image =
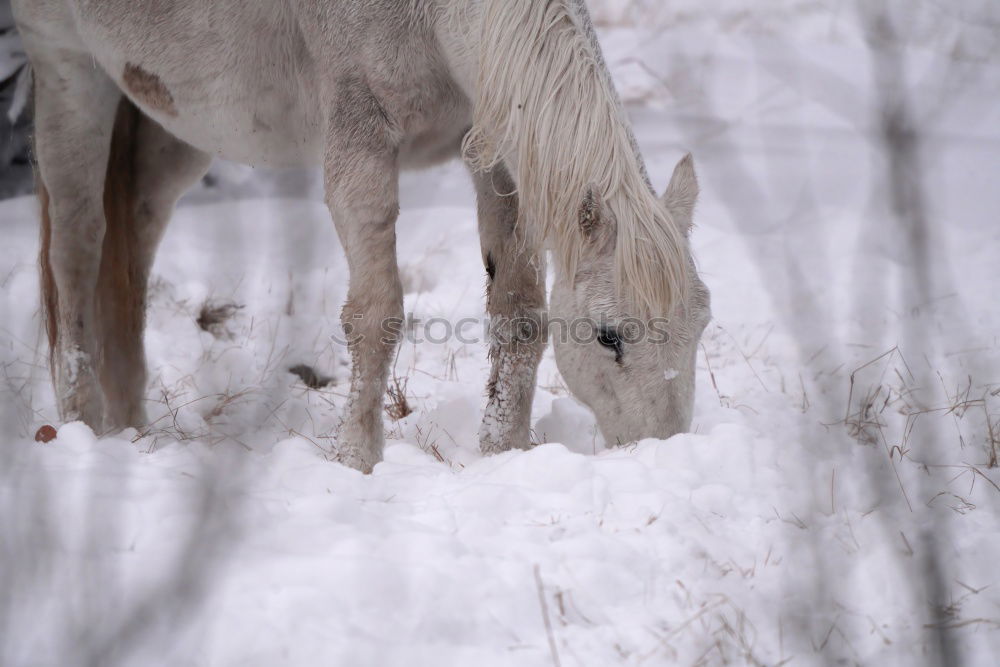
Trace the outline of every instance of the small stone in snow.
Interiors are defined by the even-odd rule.
[[[57,431],[52,425],[44,425],[37,430],[35,437],[35,441],[38,442],[47,443],[53,440],[57,437]]]

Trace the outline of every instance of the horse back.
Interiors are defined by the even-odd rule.
[[[178,137],[203,150],[245,163],[275,166],[312,165],[322,162],[325,130],[336,113],[336,87],[346,79],[363,79],[397,126],[404,152],[431,154],[441,151],[439,144],[457,145],[456,128],[467,123],[468,103],[456,85],[439,50],[431,22],[411,0],[271,0],[262,3],[239,0],[14,0],[15,15],[28,40],[40,49],[85,51],[147,115]]]

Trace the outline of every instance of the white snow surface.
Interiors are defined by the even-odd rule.
[[[146,341],[150,364],[149,428],[98,438],[82,423],[64,424],[52,443],[33,442],[38,426],[57,423],[38,312],[36,201],[31,197],[0,203],[5,248],[0,257],[0,422],[5,428],[0,476],[0,663],[7,665],[508,665],[823,664],[910,665],[959,658],[964,665],[992,665],[1000,648],[1000,472],[988,466],[1000,423],[1000,310],[995,294],[1000,235],[998,67],[990,57],[962,61],[976,84],[938,103],[956,54],[929,44],[906,53],[915,76],[931,234],[932,300],[916,303],[907,287],[915,267],[886,202],[886,159],[875,140],[878,127],[868,55],[842,15],[800,12],[779,30],[721,33],[690,18],[653,32],[605,28],[604,47],[630,108],[653,181],[662,188],[683,153],[693,151],[703,186],[692,244],[716,315],[699,354],[694,432],[605,450],[590,412],[568,394],[549,351],[542,363],[534,412],[535,449],[482,458],[476,446],[488,364],[485,344],[404,343],[394,371],[414,412],[388,424],[385,460],[367,477],[331,461],[348,379],[345,351],[333,341],[347,284],[346,264],[322,200],[267,197],[206,204],[203,192],[180,206],[156,262]],[[408,313],[421,320],[482,318],[484,286],[471,187],[460,163],[404,176],[398,246]],[[205,301],[243,306],[211,334],[195,322]],[[286,369],[304,363],[335,379],[330,387],[310,391]]]

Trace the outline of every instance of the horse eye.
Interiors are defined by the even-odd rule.
[[[621,345],[621,340],[618,335],[618,333],[610,329],[603,328],[598,330],[597,340],[602,346],[620,353]]]

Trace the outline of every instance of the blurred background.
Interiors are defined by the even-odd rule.
[[[9,0],[3,0],[0,4],[0,165],[2,176],[0,180],[0,198],[31,192],[31,176],[28,141],[30,121],[26,109],[30,88],[30,76],[25,65],[26,58],[21,49],[14,25]]]

